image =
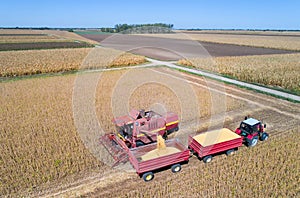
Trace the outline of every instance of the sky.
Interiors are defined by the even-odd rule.
[[[112,27],[116,24],[120,24],[124,23],[131,24],[154,23],[162,22],[163,23],[174,24],[174,28],[179,29],[197,28],[204,29],[294,29],[300,30],[300,0],[184,0],[103,0],[85,0],[49,0],[1,0],[0,7],[0,27],[63,27],[67,28],[76,27],[89,28]]]

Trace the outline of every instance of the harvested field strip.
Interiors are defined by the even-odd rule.
[[[80,48],[95,47],[92,45],[87,43],[79,42],[35,42],[31,43],[0,43],[0,51],[4,51],[23,50],[29,50],[36,49],[34,50],[43,49],[48,49],[67,48]]]
[[[256,55],[275,54],[281,54],[294,53],[297,51],[289,50],[273,49],[267,48],[248,46],[244,46],[232,44],[223,44],[210,42],[206,42],[194,40],[186,35],[179,34],[178,38],[183,37],[180,39],[174,39],[172,35],[166,36],[162,38],[153,36],[133,35],[105,34],[100,34],[98,35],[83,35],[84,37],[95,40],[99,42],[104,46],[122,50],[128,50],[133,53],[142,55],[156,59],[163,60],[178,60],[184,57],[194,58],[201,57],[205,57],[236,56]],[[174,34],[175,36],[178,34]]]
[[[114,67],[119,66],[140,64],[146,61],[144,57],[123,52],[111,49],[103,48],[83,48],[79,49],[60,49],[38,50],[9,51],[0,52],[0,77],[9,77],[47,73],[61,72],[77,70],[84,69],[90,69]]]
[[[58,37],[67,39],[76,40],[89,43],[92,44],[99,44],[98,42],[84,37],[75,33],[66,31],[49,30],[43,30],[42,33],[44,34],[58,36]]]
[[[5,36],[12,37],[10,36],[17,37],[22,36],[20,37],[29,36],[39,37],[42,36],[40,37],[49,36],[46,34],[17,34],[19,33],[13,34],[4,34],[0,33],[0,37]],[[1,29],[0,31],[1,33]]]
[[[272,87],[286,89],[291,91],[297,94],[300,94],[300,64],[299,62],[300,58],[300,54],[288,54],[284,55],[275,55],[253,56],[227,57],[218,57],[213,59],[205,58],[204,59],[198,58],[192,59],[188,61],[181,60],[177,63],[187,65],[192,65],[197,68],[222,74],[223,75],[229,76],[239,80],[249,82],[256,83]]]
[[[189,34],[217,34],[234,35],[242,35],[259,36],[281,36],[296,37],[300,37],[300,33],[298,32],[290,32],[268,31],[231,31],[222,31],[224,30],[218,31],[186,31],[182,30],[184,31],[177,31],[175,32]]]
[[[249,46],[267,48],[279,49],[288,50],[293,50],[300,51],[300,37],[278,36],[262,36],[240,35],[230,35],[219,34],[221,35],[215,34],[192,34],[178,33],[176,34],[144,34],[141,36],[156,37],[174,39],[181,39],[185,40],[187,39],[197,41],[211,42],[216,43],[231,44]]]
[[[19,43],[26,42],[43,42],[45,40],[52,41],[67,40],[60,37],[53,35],[46,35],[38,34],[38,36],[32,35],[7,35],[3,34],[1,35],[0,36],[0,42],[3,43],[14,43],[21,42]]]

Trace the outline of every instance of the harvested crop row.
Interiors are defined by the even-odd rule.
[[[239,35],[227,34],[229,35],[221,34],[204,34],[182,33],[180,32],[176,34],[143,34],[143,36],[159,37],[163,38],[178,39],[185,39],[199,41],[212,42],[217,43],[230,44],[250,46],[268,48],[288,50],[295,50],[300,51],[300,37],[278,36],[263,36],[243,35]]]
[[[18,42],[8,43],[0,43],[0,51],[4,51],[23,50],[31,50],[36,49],[34,50],[43,49],[52,49],[71,48],[84,48],[93,47],[93,45],[86,43],[81,42],[77,42],[61,40],[57,40],[53,42],[51,41],[43,42],[31,42],[31,41],[19,43]]]
[[[251,56],[227,57],[218,57],[213,59],[205,58],[197,58],[190,60],[181,60],[177,63],[184,65],[191,65],[197,68],[215,72],[235,78],[244,81],[266,85],[268,86],[281,88],[290,90],[300,94],[300,66],[299,62],[300,58],[300,54],[287,54],[285,55],[273,55]]]
[[[117,66],[130,65],[140,64],[146,61],[144,57],[123,52],[115,50],[103,48],[84,48],[80,49],[63,49],[41,50],[14,51],[0,52],[0,77],[7,77],[27,75],[54,72],[61,72],[82,69],[100,68]]]

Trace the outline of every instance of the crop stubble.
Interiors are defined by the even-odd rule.
[[[277,49],[290,50],[295,50],[300,51],[300,38],[291,36],[262,36],[264,35],[259,36],[255,36],[250,34],[248,35],[226,34],[211,34],[207,33],[203,34],[199,33],[199,34],[191,32],[192,33],[186,32],[179,32],[176,34],[142,34],[145,36],[158,37],[162,38],[185,39],[191,39],[197,41],[212,42],[217,43],[230,44],[260,47]]]

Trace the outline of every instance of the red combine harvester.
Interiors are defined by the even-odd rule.
[[[265,132],[266,124],[262,124],[262,122],[253,118],[251,118],[245,117],[245,120],[241,122],[240,126],[234,132],[243,137],[243,141],[248,147],[252,147],[256,145],[259,138],[262,142],[263,141],[267,140],[269,136],[268,133]]]
[[[168,112],[163,116],[153,111],[146,111],[142,110],[138,111],[133,109],[128,115],[115,118],[112,122],[116,125],[117,131],[117,135],[120,139],[124,141],[128,148],[132,148],[144,145],[151,143],[156,142],[157,135],[160,135],[166,139],[167,139],[167,135],[174,131],[178,131],[179,127],[178,126],[179,121],[178,119],[178,115],[172,112]]]
[[[145,145],[156,142],[158,134],[167,139],[167,135],[175,131],[178,131],[179,128],[178,123],[179,125],[178,115],[172,112],[168,112],[163,116],[153,111],[146,111],[142,110],[138,111],[133,109],[129,114],[129,115],[118,117],[112,120],[115,125],[117,129],[116,133],[105,134],[100,138],[100,142],[104,147],[111,155],[114,158],[115,162],[114,166],[119,164],[128,160],[128,148],[133,148]]]

